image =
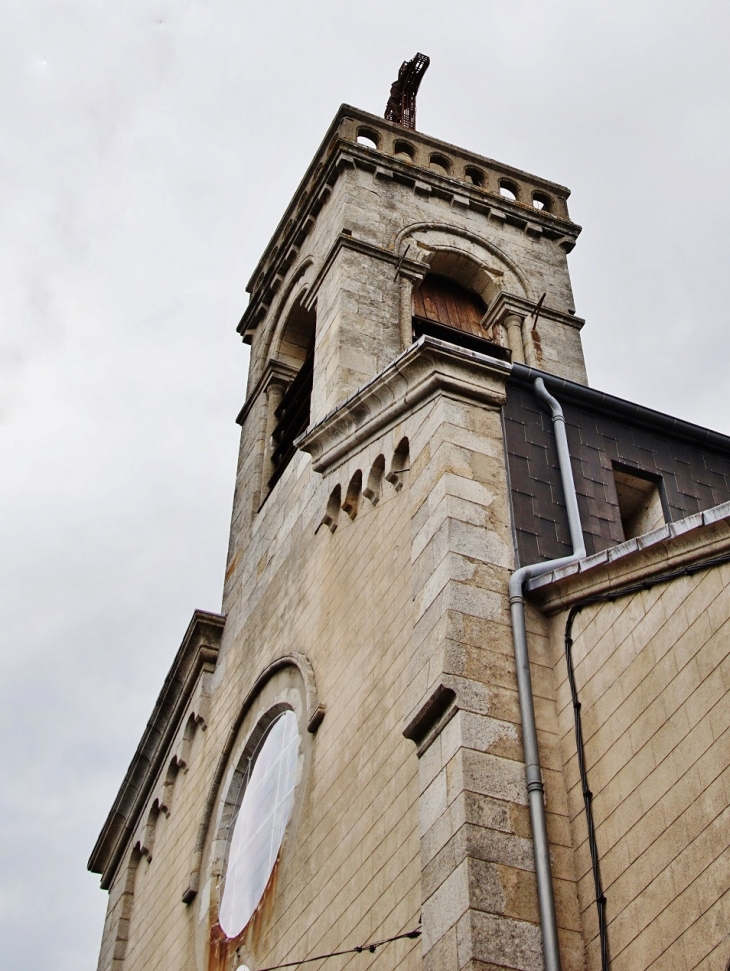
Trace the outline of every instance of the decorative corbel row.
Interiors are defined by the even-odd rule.
[[[323,473],[342,464],[353,451],[361,449],[377,436],[397,423],[406,411],[443,391],[463,399],[476,400],[499,408],[505,401],[505,381],[511,366],[503,361],[423,335],[387,368],[296,441],[295,445],[312,456],[312,466],[315,471]]]

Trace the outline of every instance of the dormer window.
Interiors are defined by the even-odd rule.
[[[671,519],[661,476],[613,461],[613,475],[624,537],[626,540],[638,537],[659,528]]]

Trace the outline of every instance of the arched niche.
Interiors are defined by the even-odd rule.
[[[282,319],[282,325],[274,336],[271,358],[298,371],[309,357],[313,355],[316,330],[316,313],[312,310],[305,309],[303,302],[307,291],[303,291],[291,305]]]
[[[275,659],[262,670],[244,699],[232,724],[218,762],[215,774],[209,791],[203,816],[199,829],[188,887],[183,896],[183,902],[190,903],[195,899],[199,888],[201,864],[208,834],[221,786],[230,763],[235,763],[236,742],[243,733],[244,722],[250,717],[256,720],[256,705],[265,707],[268,701],[268,692],[275,694],[282,687],[294,687],[299,693],[299,703],[291,705],[301,712],[302,724],[310,736],[316,733],[324,717],[325,709],[319,700],[313,667],[307,656],[299,652],[292,652]]]
[[[249,377],[249,392],[253,389],[261,377],[269,361],[279,359],[283,333],[288,325],[288,318],[293,309],[305,301],[314,270],[314,260],[310,257],[306,257],[293,269],[284,285],[276,296],[272,305],[255,333],[251,349],[251,361]]]

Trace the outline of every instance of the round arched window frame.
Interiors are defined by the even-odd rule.
[[[255,913],[265,893],[275,868],[288,823],[291,818],[299,775],[299,759],[301,740],[297,716],[293,710],[287,707],[262,720],[252,734],[251,743],[239,768],[240,786],[236,809],[229,823],[226,858],[220,890],[218,921],[220,928],[228,939],[236,937],[244,930]]]

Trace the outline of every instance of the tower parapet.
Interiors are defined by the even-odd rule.
[[[385,370],[423,332],[586,384],[580,329],[584,322],[576,316],[566,258],[581,230],[568,216],[568,188],[345,105],[341,106],[249,282],[250,302],[237,329],[252,347],[247,402],[238,420],[247,420],[249,510],[256,512],[294,452],[293,440]],[[295,391],[284,399],[298,374]],[[542,296],[539,320],[533,315]]]
[[[453,278],[480,293],[489,309],[484,337],[494,337],[501,328],[514,357],[584,384],[586,379],[579,334],[583,321],[576,316],[566,259],[581,230],[568,216],[568,188],[344,105],[337,114],[249,282],[250,302],[238,328],[245,341],[252,344],[251,388],[263,371],[276,329],[294,294],[310,309],[318,304],[318,344],[327,366],[326,389],[319,395],[320,416],[385,367],[410,342],[403,321],[411,315],[411,292],[429,271]],[[539,325],[539,346],[523,326],[542,294],[546,294]],[[325,298],[333,282],[342,294],[341,301]],[[523,329],[520,348],[515,323]],[[400,285],[404,279],[411,282],[410,291]],[[366,285],[378,291],[368,296]]]

